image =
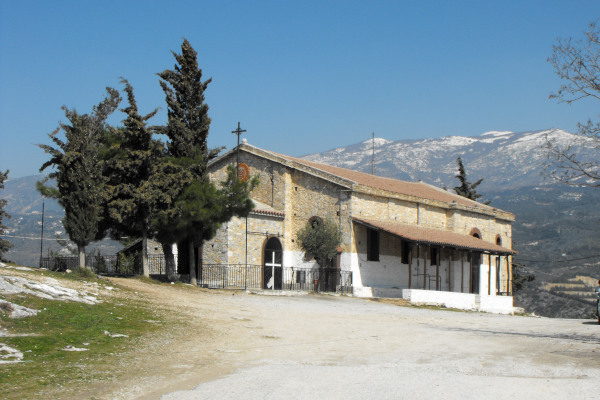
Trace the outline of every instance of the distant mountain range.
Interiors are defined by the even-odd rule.
[[[520,252],[515,258],[522,271],[535,273],[537,278],[515,297],[517,303],[540,315],[570,317],[588,317],[591,310],[589,304],[576,297],[557,291],[556,286],[547,286],[549,282],[571,284],[577,276],[600,278],[600,189],[573,188],[543,178],[541,165],[545,157],[542,147],[548,137],[564,144],[573,139],[574,135],[558,128],[531,132],[488,132],[476,137],[452,136],[433,139],[392,141],[380,138],[305,156],[309,160],[370,173],[373,166],[377,175],[412,181],[421,180],[450,190],[458,185],[456,157],[460,156],[466,169],[468,179],[472,182],[485,178],[477,190],[493,206],[513,213],[517,216],[513,228],[513,248]],[[15,246],[5,257],[24,265],[37,265],[40,253],[42,198],[35,189],[35,183],[42,175],[8,180],[0,197],[8,199],[7,211],[13,216],[6,223],[10,240]],[[61,221],[64,213],[56,201],[45,199],[44,253],[63,250],[55,241],[56,235],[66,237]],[[114,241],[104,241],[90,246],[105,254],[114,254],[120,246]],[[581,158],[598,157],[589,148],[581,148]]]
[[[438,186],[451,188],[456,186],[457,157],[461,157],[471,182],[483,177],[484,181],[479,188],[482,192],[514,189],[526,186],[552,185],[554,182],[544,180],[541,174],[541,166],[545,156],[542,148],[547,138],[555,140],[559,143],[567,143],[577,136],[560,129],[544,130],[518,133],[503,131],[494,131],[485,133],[478,137],[452,136],[431,139],[391,141],[383,138],[370,139],[356,144],[302,157],[309,160],[370,173],[374,164],[375,174],[410,181],[422,180]],[[583,158],[596,157],[591,148],[581,148],[580,153]]]

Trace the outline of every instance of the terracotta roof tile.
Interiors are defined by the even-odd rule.
[[[277,210],[270,206],[260,202],[253,199],[253,203],[255,204],[255,208],[253,209],[251,213],[266,215],[278,216],[279,217],[283,217],[286,215],[282,212]]]
[[[410,241],[428,244],[452,247],[463,249],[482,251],[486,251],[499,254],[517,254],[513,250],[467,235],[446,231],[388,222],[378,221],[353,217],[353,221],[363,225],[378,229]]]

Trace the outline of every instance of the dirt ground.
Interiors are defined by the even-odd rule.
[[[376,398],[380,399],[419,398],[470,399],[481,398],[510,399],[527,397],[537,399],[589,398],[596,394],[600,383],[600,327],[593,320],[565,320],[459,312],[406,307],[363,299],[325,295],[273,295],[207,290],[178,285],[154,285],[131,279],[112,279],[114,283],[131,288],[140,296],[151,300],[154,305],[188,321],[187,328],[170,329],[140,344],[142,352],[120,359],[122,370],[111,383],[92,386],[78,393],[82,398],[115,399],[223,399],[304,398],[349,399]]]

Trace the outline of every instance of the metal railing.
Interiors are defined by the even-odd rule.
[[[115,255],[106,256],[100,255],[86,256],[86,266],[99,275],[108,275],[131,276],[141,273],[141,261],[137,257],[133,259],[121,260]],[[68,269],[73,271],[79,267],[79,258],[76,256],[61,256],[57,257],[42,257],[40,260],[40,268],[45,268],[54,271],[65,271]]]
[[[265,267],[261,265],[231,264],[204,264],[199,268],[197,280],[199,285],[207,288],[308,291],[335,292],[345,294],[352,294],[352,272],[331,268],[322,269],[316,268],[274,267]],[[92,269],[96,274],[107,275],[131,276],[142,273],[141,256],[126,258],[113,256],[86,256],[86,265]],[[75,270],[79,264],[78,257],[45,257],[40,259],[40,267],[56,271]],[[150,275],[166,275],[166,264],[164,255],[149,255],[148,259]]]
[[[348,294],[352,292],[352,272],[335,269],[330,269],[283,267],[265,267],[258,265],[206,264],[201,267],[198,278],[198,284],[206,288],[240,289],[286,290],[297,291],[312,291],[335,292]]]
[[[66,256],[64,257],[44,257],[40,258],[40,268],[44,268],[53,271],[66,271],[67,269],[72,270],[78,268],[79,264],[79,258],[76,256]]]

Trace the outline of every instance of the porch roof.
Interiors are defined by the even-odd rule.
[[[496,254],[517,254],[513,250],[488,242],[484,241],[473,236],[452,232],[390,222],[379,221],[352,217],[353,221],[368,227],[386,232],[412,242],[462,249],[488,252]]]
[[[260,202],[254,199],[252,199],[253,203],[254,203],[255,207],[251,212],[251,214],[266,215],[278,217],[283,218],[286,216],[283,212],[279,211],[274,208],[270,206]]]

